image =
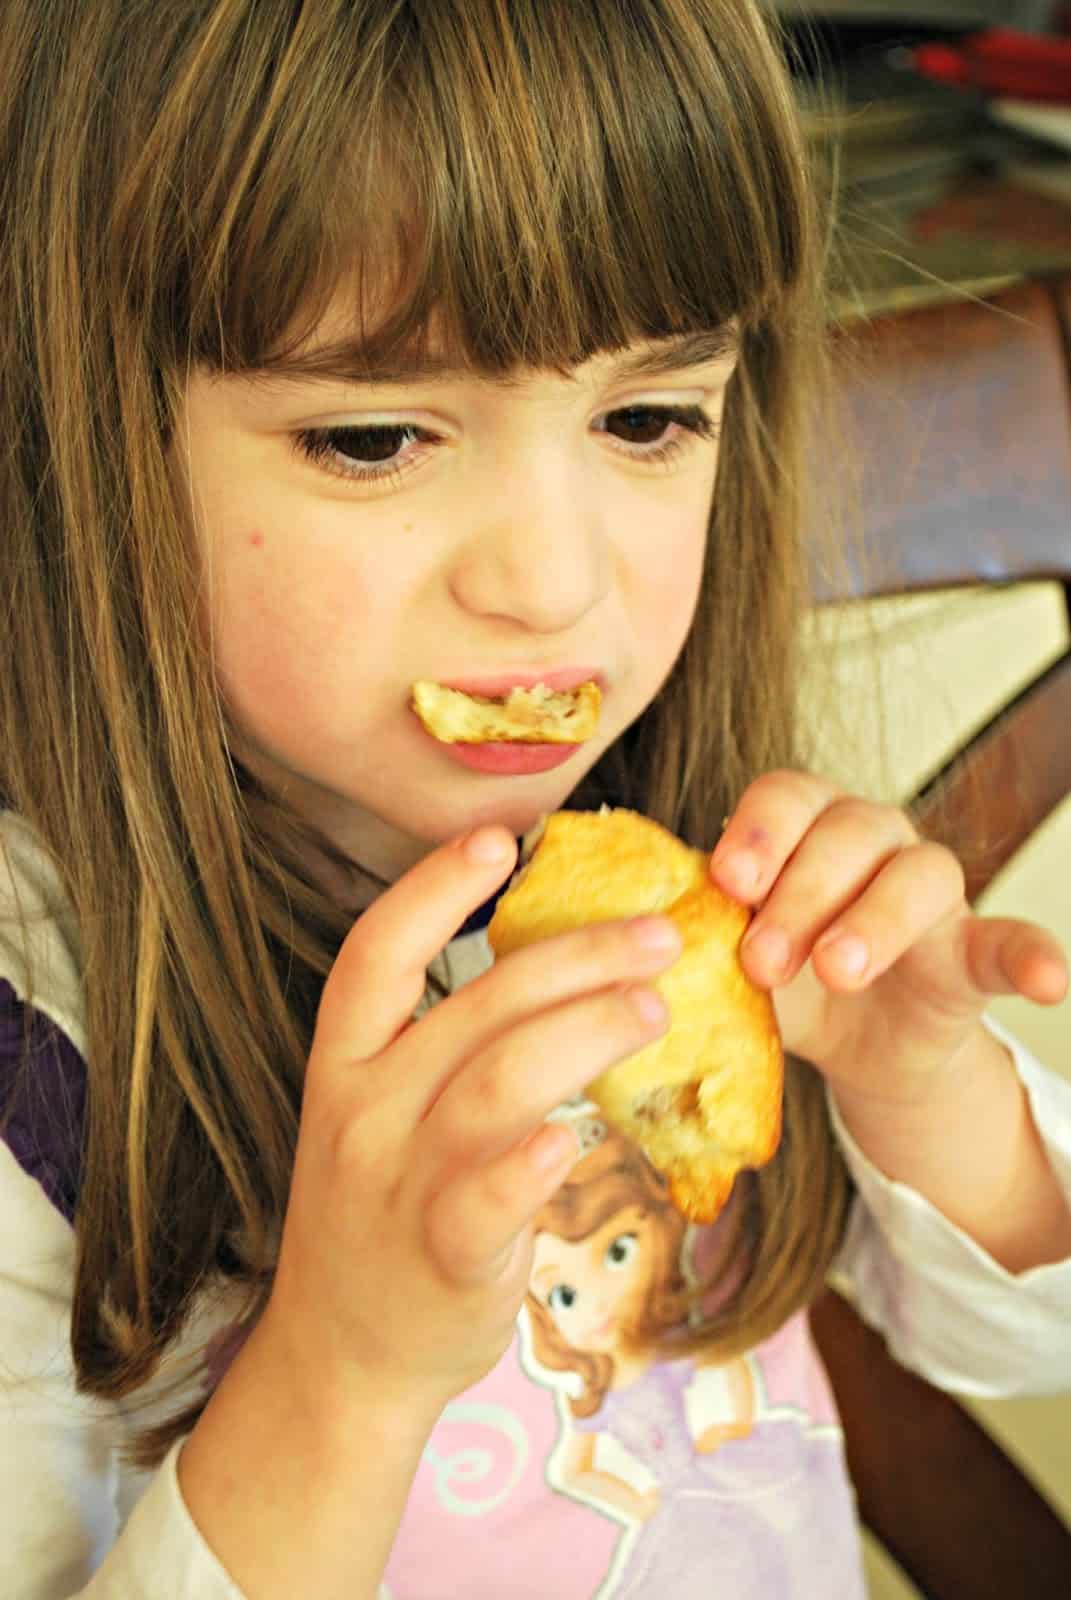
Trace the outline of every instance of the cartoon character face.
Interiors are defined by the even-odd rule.
[[[575,1350],[609,1354],[617,1349],[624,1335],[636,1324],[649,1286],[652,1264],[652,1225],[646,1213],[636,1205],[615,1213],[606,1223],[581,1240],[572,1243],[551,1232],[541,1232],[536,1235],[530,1292],[547,1308],[564,1340]]]

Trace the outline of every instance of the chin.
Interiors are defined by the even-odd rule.
[[[586,768],[578,774],[571,773],[567,781],[560,776],[556,783],[534,782],[523,795],[515,783],[513,792],[490,793],[465,809],[465,819],[454,832],[480,825],[497,824],[505,827],[519,839],[546,815],[563,807],[590,768]]]

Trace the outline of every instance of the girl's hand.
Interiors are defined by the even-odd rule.
[[[667,967],[680,949],[672,926],[653,919],[591,927],[515,952],[413,1024],[410,1017],[425,988],[425,969],[470,913],[502,883],[515,863],[516,846],[506,831],[496,826],[434,851],[374,903],[349,933],[324,988],[308,1069],[292,1186],[272,1295],[260,1327],[323,1394],[353,1388],[434,1412],[491,1368],[508,1345],[530,1271],[530,1221],[564,1178],[579,1151],[573,1132],[543,1119],[604,1069],[656,1037],[666,1025],[661,1000],[641,982]],[[652,941],[652,928],[668,931],[669,943]]]
[[[784,770],[764,776],[748,788],[712,856],[711,877],[727,894],[757,909],[741,947],[741,962],[756,984],[772,989],[786,1048],[810,1061],[839,1089],[892,1105],[926,1098],[937,1075],[976,1037],[980,1015],[993,995],[1018,994],[1043,1005],[1058,1003],[1067,990],[1067,962],[1054,937],[1028,922],[975,916],[965,904],[963,870],[947,848],[921,840],[906,813],[843,794],[817,777]]]

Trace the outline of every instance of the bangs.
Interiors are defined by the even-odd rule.
[[[495,375],[520,367],[567,369],[600,352],[731,324],[741,330],[784,312],[809,264],[809,194],[781,62],[752,7],[712,0],[513,0],[379,0],[379,4],[315,6],[257,5],[257,39],[237,25],[247,6],[228,6],[235,32],[187,84],[177,192],[198,197],[175,217],[185,225],[152,265],[159,360],[239,370],[343,365],[356,374],[419,366],[431,354]],[[310,357],[309,340],[342,296],[344,335]],[[168,350],[178,328],[192,329],[191,348]]]

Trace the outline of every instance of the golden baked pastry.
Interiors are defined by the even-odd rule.
[[[425,680],[413,684],[411,705],[427,731],[441,742],[483,743],[497,741],[528,743],[579,743],[591,737],[597,727],[602,693],[594,680],[569,691],[554,691],[540,683],[529,689],[515,688],[498,697],[472,695]]]
[[[547,817],[531,855],[498,904],[487,933],[496,956],[588,923],[652,913],[670,916],[683,936],[683,955],[654,982],[670,1009],[670,1027],[664,1036],[600,1075],[587,1090],[606,1116],[666,1176],[674,1205],[694,1222],[709,1222],[722,1210],[740,1168],[760,1166],[774,1155],[780,1136],[783,1075],[782,1045],[770,996],[752,984],[739,965],[738,947],[751,914],[722,894],[710,880],[707,855],[688,846],[658,824],[632,811],[604,809],[601,813],[557,812]]]

